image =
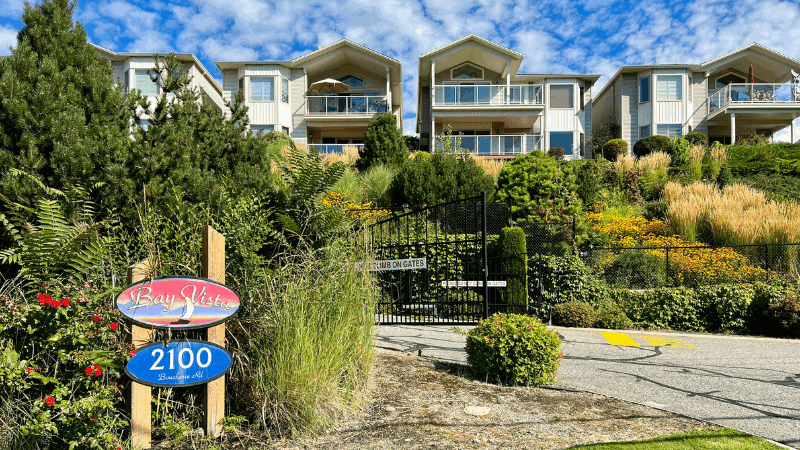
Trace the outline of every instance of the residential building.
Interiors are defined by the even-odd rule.
[[[278,130],[290,135],[296,142],[305,144],[322,152],[341,152],[344,145],[363,146],[367,125],[376,113],[390,112],[396,116],[398,127],[402,130],[402,71],[401,62],[343,38],[332,44],[290,60],[268,61],[215,62],[223,76],[223,97],[231,102],[239,91],[243,92],[245,105],[249,108],[250,129],[261,131]],[[339,93],[322,93],[308,89],[316,82],[325,79],[334,79],[347,85],[347,91]]]
[[[150,103],[154,104],[161,95],[161,89],[158,83],[153,82],[148,71],[152,72],[155,67],[154,53],[119,53],[94,45],[102,57],[111,62],[113,69],[113,80],[127,91],[137,89],[150,99]],[[216,81],[194,54],[188,53],[176,53],[177,60],[183,63],[183,69],[189,76],[191,80],[190,85],[200,96],[202,102],[215,105],[224,111],[225,107],[222,98],[222,89]],[[144,118],[142,123],[146,126],[148,119]],[[147,117],[146,113],[141,117]],[[167,52],[161,55],[166,56]]]
[[[651,135],[672,136],[698,132],[708,135],[709,142],[718,141],[727,144],[734,143],[738,137],[760,134],[769,136],[790,125],[795,118],[800,117],[800,90],[791,72],[800,73],[800,62],[761,45],[755,43],[701,64],[675,64],[622,66],[594,98],[592,112],[595,128],[616,120],[621,126],[623,139],[628,142],[631,149],[640,138]]]
[[[421,55],[419,59],[417,132],[420,136],[420,149],[429,151],[442,144],[436,139],[446,134],[449,128],[460,140],[460,146],[479,155],[498,159],[512,158],[517,154],[563,146],[566,159],[578,159],[584,156],[586,139],[591,133],[591,109],[592,87],[601,75],[575,74],[518,74],[524,55],[477,36],[469,35],[463,38]]]

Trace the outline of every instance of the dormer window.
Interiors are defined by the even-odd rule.
[[[351,88],[363,88],[364,86],[364,82],[362,79],[355,77],[351,75],[349,75],[339,80],[342,82]]]
[[[716,77],[716,88],[723,88],[730,84],[735,83],[745,83],[746,81],[744,78],[733,73],[729,73],[722,76]]]
[[[479,80],[483,79],[484,73],[483,69],[468,63],[466,63],[451,69],[451,79],[456,80],[471,80],[469,79]]]

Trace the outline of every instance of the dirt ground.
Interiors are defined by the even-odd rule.
[[[266,444],[269,448],[292,449],[495,449],[562,449],[578,444],[641,439],[699,428],[712,428],[708,424],[646,407],[585,393],[521,387],[503,387],[469,379],[461,366],[438,365],[419,357],[401,352],[377,349],[371,398],[360,410],[320,436],[294,441]]]

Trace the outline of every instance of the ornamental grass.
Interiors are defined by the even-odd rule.
[[[668,153],[659,151],[651,153],[638,159],[637,162],[638,167],[642,174],[657,173],[662,171],[666,172],[671,164],[672,158]]]
[[[505,164],[505,161],[487,158],[478,156],[470,152],[469,157],[472,158],[476,165],[482,169],[485,173],[487,175],[491,177],[496,181],[502,169]]]
[[[720,173],[722,166],[728,161],[728,149],[718,142],[715,142],[712,146],[709,152],[709,162],[712,179],[716,180]]]
[[[330,165],[336,162],[342,162],[352,168],[359,157],[358,149],[354,146],[350,145],[345,145],[341,153],[336,152],[326,153],[323,158],[327,165]]]
[[[693,180],[700,180],[702,177],[702,166],[703,160],[705,156],[706,150],[703,145],[694,145],[689,150],[689,163],[690,173]]]

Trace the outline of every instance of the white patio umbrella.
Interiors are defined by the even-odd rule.
[[[309,90],[313,90],[322,93],[338,93],[345,92],[349,90],[349,86],[342,82],[331,78],[327,78],[313,83],[309,86]]]

